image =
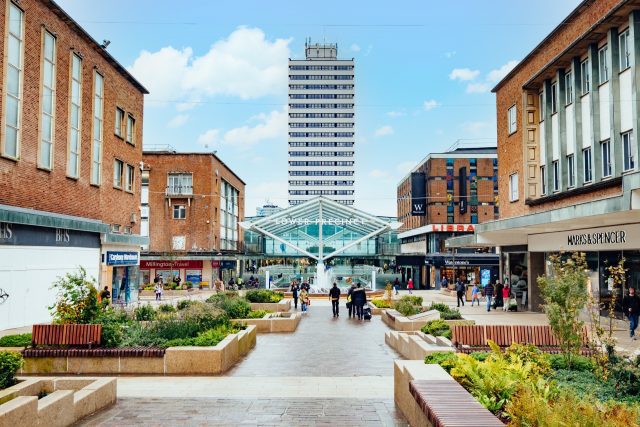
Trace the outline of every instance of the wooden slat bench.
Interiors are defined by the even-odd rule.
[[[485,408],[467,391],[455,381],[449,380],[414,380],[409,383],[410,392],[423,412],[434,427],[474,426],[493,427],[505,427],[503,423],[489,411]]]
[[[513,343],[526,344],[532,344],[539,348],[541,351],[549,353],[560,353],[560,343],[553,334],[551,327],[547,325],[532,326],[496,325],[454,325],[452,328],[452,343],[459,352],[468,353],[479,351],[489,350],[488,340],[494,341],[499,346],[503,348],[508,347]],[[591,354],[589,347],[589,342],[588,329],[585,327],[582,332],[582,354]]]
[[[165,348],[138,347],[131,348],[81,349],[26,349],[22,351],[23,356],[36,358],[53,357],[163,357],[165,353]]]
[[[33,346],[43,345],[50,346],[99,346],[101,342],[102,324],[62,324],[58,325],[44,324],[37,324],[32,326],[32,342]]]

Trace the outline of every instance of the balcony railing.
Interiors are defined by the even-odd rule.
[[[189,185],[183,185],[181,186],[167,186],[165,193],[167,197],[174,197],[178,196],[187,197],[191,197],[193,194],[193,186]]]

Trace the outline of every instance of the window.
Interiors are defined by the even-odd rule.
[[[239,211],[239,191],[230,184],[221,179],[221,184],[220,192],[221,196],[220,203],[220,229],[221,241],[220,250],[238,250],[239,233],[238,229]]]
[[[591,149],[590,147],[583,150],[583,156],[584,182],[587,183],[592,181],[592,160]]]
[[[93,109],[93,128],[92,161],[91,184],[100,185],[101,181],[102,147],[103,135],[102,129],[103,125],[103,76],[97,72],[94,72]]]
[[[122,161],[116,159],[115,161],[114,159],[114,179],[113,183],[114,187],[118,188],[122,188],[123,163]]]
[[[567,156],[567,164],[568,186],[570,187],[574,187],[575,185],[575,158],[573,154]]]
[[[599,79],[599,83],[602,84],[609,80],[609,74],[607,60],[608,62],[608,45],[604,45],[598,52],[598,57]]]
[[[546,195],[547,191],[546,180],[546,170],[545,166],[541,166],[540,169],[540,177],[541,191],[541,195]]]
[[[559,161],[554,161],[552,165],[553,167],[553,191],[556,192],[560,190],[560,176]]]
[[[131,165],[126,164],[125,183],[125,187],[126,191],[131,192],[133,192],[134,174],[134,167]]]
[[[610,145],[610,141],[608,140],[601,143],[602,159],[602,174],[603,178],[611,176],[612,172],[611,156]]]
[[[551,85],[551,114],[553,114],[557,113],[557,106],[558,90],[558,86],[557,82]]]
[[[516,173],[509,176],[509,188],[510,200],[511,202],[516,201],[517,201],[519,197],[518,194],[518,174]]]
[[[573,77],[571,72],[568,72],[565,76],[565,105],[570,105],[573,101]]]
[[[8,28],[5,51],[7,65],[6,70],[6,85],[4,101],[5,105],[5,111],[2,147],[2,154],[9,157],[18,158],[20,141],[22,96],[24,37],[23,31],[24,21],[24,12],[13,3],[9,2],[9,8],[7,28]]]
[[[585,95],[590,92],[590,77],[589,60],[587,59],[581,63],[581,73],[582,91],[582,95]]]
[[[619,51],[620,65],[620,71],[624,71],[625,69],[629,68],[631,64],[630,59],[630,51],[629,47],[630,39],[630,35],[629,28],[619,35],[619,47],[620,53]]]
[[[540,92],[539,95],[539,108],[540,114],[539,121],[541,122],[545,120],[546,112],[544,94],[544,92]]]
[[[508,111],[508,124],[509,134],[516,132],[517,128],[516,109],[516,105],[513,105]]]
[[[122,129],[124,122],[124,114],[125,114],[123,110],[117,107],[116,106],[115,123],[115,135],[120,136],[118,137],[123,137],[123,133]]]
[[[134,144],[135,128],[135,120],[131,115],[127,115],[127,129],[126,142],[129,143],[133,145]]]
[[[188,173],[174,173],[168,175],[167,194],[170,195],[193,195],[192,180],[192,174]]]
[[[173,208],[173,219],[186,219],[186,206],[184,205],[174,205]]]
[[[56,39],[50,32],[44,31],[43,41],[42,62],[41,99],[41,119],[39,137],[40,135],[38,166],[47,169],[51,169],[53,162],[54,122],[55,102],[55,91]]]
[[[68,176],[75,178],[79,178],[81,137],[81,114],[82,110],[81,106],[82,92],[82,60],[77,54],[72,54],[71,67],[71,86],[70,91],[71,95],[69,100],[70,105],[69,144],[69,155],[67,169]]]
[[[624,166],[624,171],[628,171],[635,168],[635,163],[633,153],[633,147],[632,132],[628,132],[623,134],[622,135],[623,148]]]

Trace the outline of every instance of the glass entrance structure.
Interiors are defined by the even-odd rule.
[[[254,242],[265,256],[275,258],[299,257],[315,261],[316,265],[313,281],[316,288],[325,290],[334,281],[340,282],[339,278],[347,272],[344,267],[332,262],[338,258],[346,258],[356,259],[364,257],[374,257],[379,254],[385,243],[398,242],[394,232],[402,225],[393,218],[374,216],[360,210],[336,202],[324,197],[319,197],[281,211],[271,216],[250,219],[240,223],[250,238],[252,233],[262,237]],[[363,266],[361,276],[373,275],[369,282],[375,287],[375,271],[367,271]],[[353,275],[353,262],[349,271]]]

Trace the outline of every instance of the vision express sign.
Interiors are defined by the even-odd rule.
[[[528,245],[529,251],[534,252],[577,251],[627,250],[640,248],[640,224],[632,224],[630,225],[625,225],[588,229],[530,235],[528,241]]]

